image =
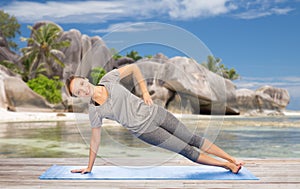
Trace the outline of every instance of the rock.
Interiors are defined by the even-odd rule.
[[[204,114],[237,114],[240,112],[229,105],[235,102],[235,87],[233,83],[211,72],[191,59],[183,57],[174,57],[165,62],[165,63],[149,61],[149,59],[145,59],[141,60],[136,63],[140,68],[144,76],[147,81],[148,89],[154,100],[154,102],[163,106],[170,110],[183,113]],[[137,96],[142,96],[138,86],[131,80],[127,78],[122,82],[130,91],[134,92]]]
[[[240,110],[242,114],[255,115],[259,114],[261,115],[265,114],[266,115],[281,115],[283,111],[288,104],[290,100],[290,97],[287,90],[286,89],[282,89],[269,86],[264,86],[254,91],[247,89],[240,89],[236,91],[237,106],[239,110]]]
[[[1,109],[5,109],[5,111],[8,107],[8,104],[6,96],[5,88],[4,79],[10,76],[6,73],[6,71],[7,69],[1,65],[0,66],[0,107]]]
[[[17,54],[10,50],[8,44],[6,40],[3,36],[0,30],[0,62],[4,60],[11,61],[9,62],[17,63],[19,59],[19,56]]]
[[[235,102],[235,88],[234,84],[230,81],[221,77],[216,74],[211,72],[196,62],[192,59],[184,57],[175,57],[168,60],[164,65],[160,72],[160,79],[165,81],[165,86],[169,89],[181,95],[182,103],[191,105],[192,112],[198,114],[238,114],[239,112],[230,107],[230,104]]]
[[[67,32],[63,32],[62,36],[61,36],[60,40],[69,40],[70,42],[70,46],[66,48],[65,48],[61,51],[65,54],[65,58],[63,60],[65,67],[64,69],[60,69],[63,71],[61,71],[59,76],[64,79],[65,78],[69,77],[70,75],[74,75],[79,65],[81,60],[82,42],[82,38],[81,33],[77,30],[73,29]],[[83,35],[83,41],[84,39],[85,35],[84,37]]]
[[[163,54],[161,53],[159,53],[155,55],[151,58],[145,58],[146,60],[155,62],[163,64],[164,63],[168,62],[169,58]]]
[[[247,89],[240,89],[236,90],[236,99],[237,107],[241,112],[247,112],[249,110],[256,110],[258,109],[257,100],[255,95],[255,91],[254,91]]]
[[[96,67],[100,67],[104,68],[107,72],[113,69],[114,65],[114,60],[113,60],[109,50],[103,41],[100,37],[88,37],[87,35],[83,35],[77,30],[73,30],[75,29],[63,33],[61,40],[67,39],[71,41],[71,46],[67,47],[63,51],[65,55],[65,59],[63,61],[65,65],[61,79],[65,80],[72,75],[82,76],[88,78],[92,69]],[[85,111],[86,107],[85,103],[79,101],[75,101],[70,98],[70,96],[66,95],[65,89],[63,87],[63,99],[67,102],[68,110],[78,112]],[[71,103],[74,107],[69,107]]]
[[[44,21],[42,22],[38,22],[34,24],[33,28],[37,29],[43,25],[49,23],[57,25],[63,31],[58,41],[68,40],[71,42],[69,47],[62,49],[63,54],[64,52],[65,58],[61,57],[62,62],[65,64],[65,68],[63,68],[57,64],[53,60],[52,64],[52,68],[54,71],[55,75],[59,76],[64,80],[71,75],[78,75],[86,77],[90,76],[89,75],[91,70],[96,67],[103,67],[107,71],[113,70],[114,64],[114,60],[112,59],[112,55],[110,51],[106,46],[103,40],[98,36],[90,37],[86,35],[82,35],[79,30],[73,29],[68,31],[64,31],[60,26],[52,22],[48,21]]]
[[[6,96],[5,85],[4,80],[9,77],[12,77],[21,78],[20,76],[15,74],[9,70],[5,67],[1,65],[0,66],[0,108],[6,110],[7,110],[9,105],[8,106],[7,94]]]
[[[280,110],[285,108],[289,103],[290,101],[290,97],[288,92],[286,89],[271,87],[273,86],[264,86],[256,90],[257,93],[261,93],[267,95],[268,101],[269,99],[270,104],[266,104],[265,102],[261,103],[264,104],[260,107],[263,109],[276,109]]]
[[[147,83],[148,90],[155,104],[157,104],[173,112],[179,112],[183,113],[183,111],[186,112],[186,110],[190,108],[188,107],[181,107],[180,104],[180,96],[173,91],[165,87],[164,84],[165,82],[159,79],[160,76],[158,75],[159,71],[163,68],[163,65],[159,63],[150,61],[148,59],[144,59],[142,60],[141,60],[136,63],[139,67]],[[133,79],[132,75],[127,77],[121,80],[121,82],[126,88],[137,96],[142,97],[142,93],[137,82]],[[191,111],[187,113],[192,113]]]
[[[108,49],[104,41],[98,36],[93,36],[95,37],[91,37],[92,46],[91,47],[89,50],[89,53],[85,53],[87,54],[82,56],[90,56],[90,52],[92,52],[92,58],[93,58],[91,63],[87,63],[90,64],[92,63],[92,68],[99,67],[101,67],[108,71],[112,70],[114,67],[114,62],[113,56],[110,50],[111,49]]]
[[[172,108],[169,104],[171,100],[173,100],[174,95],[175,95],[174,91],[170,90],[171,89],[166,88],[165,83],[164,81],[160,79],[160,75],[158,75],[163,67],[163,65],[159,63],[154,62],[145,60],[146,61],[140,61],[136,63],[139,67],[143,75],[147,82],[147,84],[148,90],[154,102],[155,103],[159,105],[168,109]],[[141,91],[139,87],[135,81],[135,84],[131,83],[130,82],[129,86],[135,86],[135,89],[133,90],[129,88],[129,90],[134,91],[135,95],[136,95],[141,97],[142,95]]]
[[[12,77],[7,77],[3,80],[5,93],[7,104],[7,109],[13,111],[52,111],[53,107],[53,105],[49,104],[43,97],[37,94],[28,87],[20,78]]]
[[[64,79],[68,78],[71,75],[77,75],[85,77],[89,77],[90,72],[93,68],[97,67],[101,67],[108,71],[112,70],[114,66],[114,61],[111,54],[109,49],[108,49],[103,41],[100,37],[89,37],[86,35],[81,35],[78,30],[72,30],[63,33],[61,40],[66,39],[70,40],[72,45],[64,50],[65,57],[66,57],[63,61],[66,67],[65,68],[62,77]]]
[[[130,64],[136,62],[131,58],[127,57],[123,57],[121,58],[116,61],[115,60],[115,64],[114,67],[117,68],[127,64]]]
[[[0,76],[2,76],[2,78],[8,77],[12,76],[10,77],[16,77],[21,78],[21,76],[14,73],[7,68],[1,65],[0,66]]]

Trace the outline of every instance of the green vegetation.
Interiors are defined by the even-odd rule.
[[[30,78],[28,77],[34,74],[31,72],[34,72],[36,74],[41,74],[46,72],[46,69],[42,66],[45,64],[39,64],[33,71],[31,64],[32,66],[32,62],[31,58],[33,57],[29,57],[29,58],[23,60],[23,65],[19,66],[19,65],[9,61],[5,60],[0,62],[0,65],[2,65],[9,69],[11,71],[17,74],[21,75],[23,81],[27,83]]]
[[[59,50],[70,45],[70,41],[66,40],[62,41],[58,41],[58,39],[61,35],[62,32],[60,28],[53,24],[49,23],[36,29],[30,26],[27,27],[32,31],[32,37],[28,38],[23,38],[20,40],[28,42],[28,47],[22,48],[21,50],[23,54],[22,60],[30,59],[29,64],[28,78],[30,79],[35,78],[38,74],[38,70],[44,66],[46,73],[47,71],[48,76],[53,77],[52,62],[54,61],[62,67],[64,67],[64,63],[62,62],[60,58],[64,58],[64,53]]]
[[[219,62],[220,64],[221,60],[220,58],[216,58],[212,56],[208,56],[207,58],[207,62],[202,63],[202,65],[208,69],[209,70],[215,73],[218,73],[220,69]]]
[[[131,58],[135,61],[142,59],[143,57],[139,55],[140,54],[136,51],[132,50],[131,52],[126,54],[127,57]]]
[[[4,60],[0,62],[0,66],[1,65],[7,68],[11,71],[18,74],[22,75],[22,70],[15,64],[14,63],[7,60]]]
[[[133,50],[128,53],[126,53],[125,57],[127,57],[131,58],[135,61],[137,61],[143,58],[144,57],[140,56],[138,52]],[[125,56],[120,55],[115,49],[111,49],[113,55],[113,59],[116,60],[120,59],[121,58]],[[150,55],[146,55],[148,56],[143,56],[147,58],[152,58],[152,56]]]
[[[209,70],[227,79],[234,80],[241,78],[234,68],[228,69],[224,64],[220,64],[221,60],[220,58],[216,58],[210,55],[210,56],[207,57],[207,62],[201,64]]]
[[[59,77],[53,77],[53,79],[49,79],[49,78],[41,74],[39,76],[35,78],[28,81],[27,84],[31,89],[42,96],[46,98],[46,100],[50,102],[51,103],[58,103],[62,101],[61,90],[63,84],[64,83],[59,80]]]
[[[4,66],[13,72],[20,75],[25,82],[27,82],[28,86],[37,93],[43,96],[51,103],[58,103],[62,101],[61,90],[63,84],[58,76],[55,76],[52,66],[53,62],[54,62],[63,67],[65,66],[61,60],[65,56],[60,49],[70,46],[70,42],[66,40],[62,41],[57,40],[61,37],[62,31],[59,27],[54,24],[48,23],[36,29],[30,26],[28,26],[32,33],[31,38],[21,38],[22,41],[26,41],[29,45],[26,47],[21,49],[22,55],[19,62],[17,63],[6,60],[1,61],[0,64]],[[16,49],[17,45],[11,40],[16,34],[20,34],[20,25],[15,18],[0,10],[0,30],[3,37],[8,41],[10,47]]]
[[[51,24],[46,24],[36,29],[30,26],[27,27],[32,31],[32,37],[28,38],[22,38],[22,40],[28,42],[28,47],[22,48],[21,50],[23,54],[22,60],[23,66],[23,70],[21,74],[24,81],[28,81],[27,83],[30,88],[37,93],[43,96],[51,103],[58,103],[62,101],[61,93],[61,89],[63,85],[59,77],[54,75],[54,71],[52,69],[52,62],[56,63],[62,67],[64,67],[64,63],[60,60],[64,57],[64,53],[60,49],[70,46],[70,42],[66,40],[62,41],[58,41],[58,39],[61,35],[62,31],[57,25]],[[42,74],[47,74],[47,77]]]
[[[9,47],[15,50],[19,47],[18,46],[12,39],[16,37],[16,34],[21,34],[20,29],[20,25],[17,20],[14,16],[11,16],[3,11],[4,10],[0,10],[0,31],[7,41]]]
[[[106,74],[106,71],[101,67],[94,67],[96,68],[92,69],[90,76],[91,76],[92,84],[97,85],[102,77]]]
[[[240,75],[238,74],[234,68],[228,69],[230,68],[225,67],[222,63],[220,66],[220,67],[222,71],[222,76],[227,79],[234,80],[240,79]]]
[[[117,50],[113,48],[111,50],[112,55],[113,53],[113,58],[114,60],[118,60],[118,59],[122,58],[122,55],[119,54],[119,52],[117,52]]]

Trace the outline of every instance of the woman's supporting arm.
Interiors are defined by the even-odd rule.
[[[147,88],[147,85],[143,76],[140,70],[137,65],[133,64],[131,64],[126,66],[125,66],[118,69],[120,73],[120,78],[123,78],[131,74],[133,74],[137,81],[141,90],[143,98],[146,104],[151,105],[153,104],[153,102]]]
[[[101,127],[97,127],[99,128],[92,128],[92,134],[90,144],[89,160],[88,167],[83,169],[79,169],[71,170],[72,173],[79,173],[84,174],[92,171],[93,166],[96,158],[100,143],[101,131]]]
[[[92,134],[90,144],[90,149],[89,158],[88,169],[91,171],[93,167],[95,160],[97,156],[97,153],[99,148],[101,137],[101,127],[97,127],[99,128],[92,128]]]

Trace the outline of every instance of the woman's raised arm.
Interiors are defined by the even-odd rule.
[[[133,74],[137,81],[139,85],[142,92],[142,95],[145,103],[152,106],[153,102],[149,93],[147,89],[147,86],[144,78],[138,66],[134,64],[129,64],[131,65],[127,65],[118,69],[120,74],[120,78],[123,78],[131,74]]]

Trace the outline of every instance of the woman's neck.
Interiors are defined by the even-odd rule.
[[[94,89],[94,93],[92,99],[96,102],[101,105],[102,104],[106,101],[108,97],[108,93],[105,87],[106,86],[95,86]]]

